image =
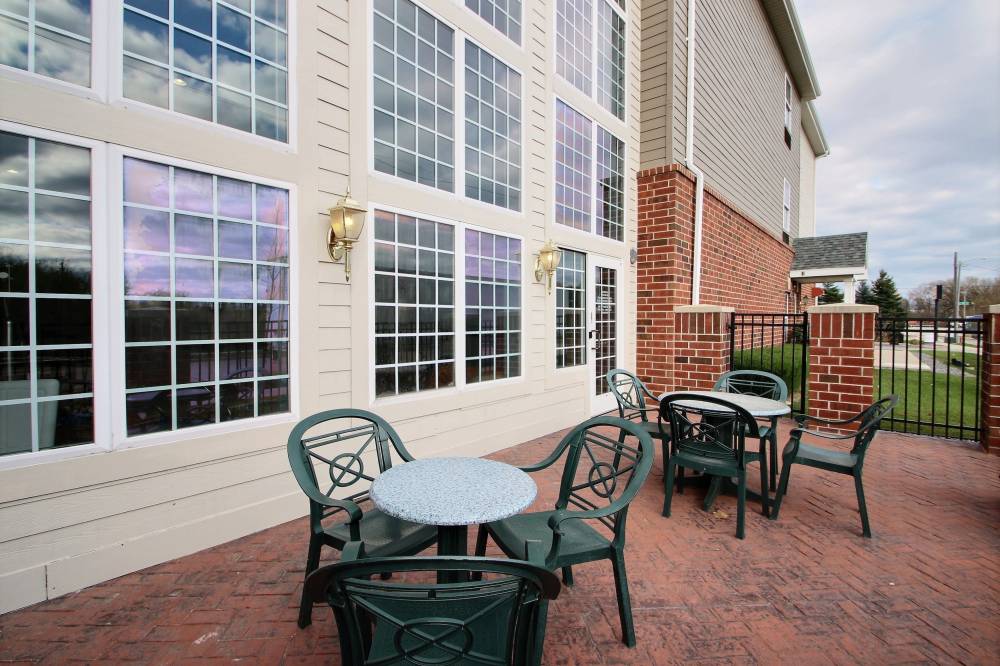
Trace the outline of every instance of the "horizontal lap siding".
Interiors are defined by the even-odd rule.
[[[671,32],[671,16],[673,0],[659,0],[655,2],[642,2],[641,28],[642,32],[641,53],[641,118],[640,169],[656,166],[671,160],[671,120],[672,70],[674,62],[671,51],[673,40]]]

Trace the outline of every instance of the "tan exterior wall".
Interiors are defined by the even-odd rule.
[[[695,163],[706,175],[706,182],[735,204],[739,209],[780,238],[782,231],[783,181],[787,177],[792,187],[791,237],[798,236],[799,184],[800,102],[797,93],[793,93],[791,149],[784,143],[784,59],[759,0],[696,0]],[[644,10],[644,32],[670,30],[671,38],[665,46],[672,66],[669,94],[660,94],[652,80],[643,80],[643,92],[649,91],[649,103],[660,108],[643,107],[642,137],[654,141],[649,150],[643,145],[642,169],[684,162],[687,94],[687,28],[689,0],[669,0],[670,8],[657,12]],[[660,81],[659,72],[643,67],[643,74]],[[671,153],[661,160],[658,145],[663,144]],[[643,43],[643,50],[655,50],[654,46]]]
[[[811,237],[816,235],[816,157],[813,149],[804,131],[800,130],[799,142],[800,156],[799,164],[800,170],[799,199],[799,230],[798,237]]]
[[[266,428],[248,421],[238,433],[211,436],[192,428],[166,442],[11,469],[0,468],[0,612],[56,596],[306,514],[307,504],[288,472],[284,441],[295,420],[317,411],[341,407],[371,408],[392,422],[417,457],[451,452],[479,455],[561,429],[590,415],[593,381],[587,367],[555,371],[554,297],[530,275],[536,251],[548,237],[565,246],[622,261],[624,332],[635,331],[635,270],[628,262],[628,250],[636,245],[636,170],[639,160],[639,1],[628,2],[626,123],[617,120],[555,74],[554,2],[525,2],[523,46],[517,46],[453,0],[420,0],[420,4],[522,73],[525,80],[523,214],[512,214],[371,172],[369,168],[370,2],[338,0],[297,1],[294,21],[297,145],[285,147],[195,123],[166,112],[143,112],[0,74],[0,119],[148,151],[209,166],[291,183],[297,190],[297,219],[293,220],[297,335],[293,339],[297,365],[298,411]],[[523,379],[438,395],[431,393],[372,403],[369,316],[370,233],[354,253],[353,281],[346,283],[342,264],[333,264],[326,255],[327,210],[350,184],[354,197],[368,205],[392,206],[524,236]],[[554,100],[557,95],[626,141],[626,242],[615,242],[553,225]],[[635,342],[630,332],[623,337],[622,364],[635,367]],[[305,549],[305,540],[288,547]]]
[[[646,0],[641,3],[642,40],[641,47],[641,108],[640,169],[652,168],[673,161],[673,102],[676,53],[674,49],[673,30],[673,16],[675,0]]]

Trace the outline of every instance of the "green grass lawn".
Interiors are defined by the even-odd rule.
[[[939,372],[943,372],[945,367],[949,366],[952,359],[960,360],[967,364],[966,371],[968,372],[974,370],[977,362],[977,355],[968,352],[963,355],[960,347],[955,347],[950,353],[946,350],[940,350],[932,351],[937,360],[937,365],[935,369]]]
[[[875,391],[878,398],[880,387],[882,397],[894,393],[900,396],[900,401],[893,413],[893,417],[910,421],[922,421],[971,427],[976,425],[976,406],[979,399],[975,378],[966,375],[963,386],[962,377],[939,372],[908,370],[897,370],[894,374],[887,371],[881,372],[881,388],[879,384],[879,372],[876,368]],[[883,429],[922,434],[932,434],[931,426],[924,425],[883,422]],[[935,426],[932,431],[934,435],[971,438],[971,431],[960,432],[954,428],[948,430],[943,426]]]
[[[793,398],[792,407],[797,410],[800,404],[799,395],[801,390],[803,353],[801,344],[791,343],[787,344],[734,352],[733,370],[763,370],[781,377],[789,388],[790,394]]]

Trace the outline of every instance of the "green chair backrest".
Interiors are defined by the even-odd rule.
[[[662,400],[660,406],[660,421],[669,421],[674,451],[712,459],[724,464],[731,463],[739,469],[743,469],[746,437],[759,438],[759,429],[755,418],[744,408],[725,400],[702,394],[673,393]]]
[[[393,452],[403,461],[413,460],[396,431],[384,420],[374,413],[358,409],[337,409],[317,413],[299,422],[288,436],[287,454],[294,477],[303,491],[311,499],[311,515],[315,527],[318,522],[344,509],[338,508],[323,508],[319,503],[326,497],[342,497],[356,504],[368,499],[368,489],[375,476],[366,466],[365,458],[374,454],[379,473],[388,469],[393,465]],[[316,465],[327,470],[321,481],[316,472]],[[315,428],[319,431],[310,433]],[[356,486],[356,491],[349,490]]]
[[[309,576],[305,584],[307,597],[314,602],[329,602],[336,616],[344,666],[360,666],[368,664],[408,664],[431,665],[460,664],[519,665],[537,662],[534,650],[540,601],[557,598],[560,589],[559,578],[544,568],[519,560],[465,557],[404,557],[363,559],[324,566]],[[487,574],[479,581],[440,584],[433,582],[433,576],[418,576],[414,572],[462,571]],[[380,580],[377,574],[395,573],[391,580]]]
[[[781,377],[762,370],[735,370],[724,373],[715,383],[714,390],[740,394],[759,396],[783,402],[788,399],[788,387]]]
[[[649,474],[655,454],[652,440],[647,432],[633,423],[619,418],[598,416],[581,423],[565,436],[552,455],[557,458],[564,450],[568,451],[561,482],[559,495],[555,508],[588,511],[616,507],[612,513],[596,518],[613,533],[613,538],[618,544],[624,541],[628,506]],[[638,445],[631,445],[623,434],[631,436]]]
[[[858,456],[858,466],[862,465],[869,446],[880,428],[881,421],[893,410],[899,399],[897,395],[890,395],[874,403],[863,411],[860,420],[860,424],[856,433],[851,453]]]
[[[620,418],[630,420],[639,416],[643,422],[649,420],[645,411],[647,407],[645,397],[652,394],[642,381],[635,374],[623,369],[617,368],[607,372],[606,379],[610,391],[614,396],[617,402]]]

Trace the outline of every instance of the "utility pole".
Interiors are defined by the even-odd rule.
[[[954,254],[954,280],[953,289],[954,311],[954,318],[959,318],[960,289],[961,269],[960,263],[958,259],[958,254],[957,250]]]

